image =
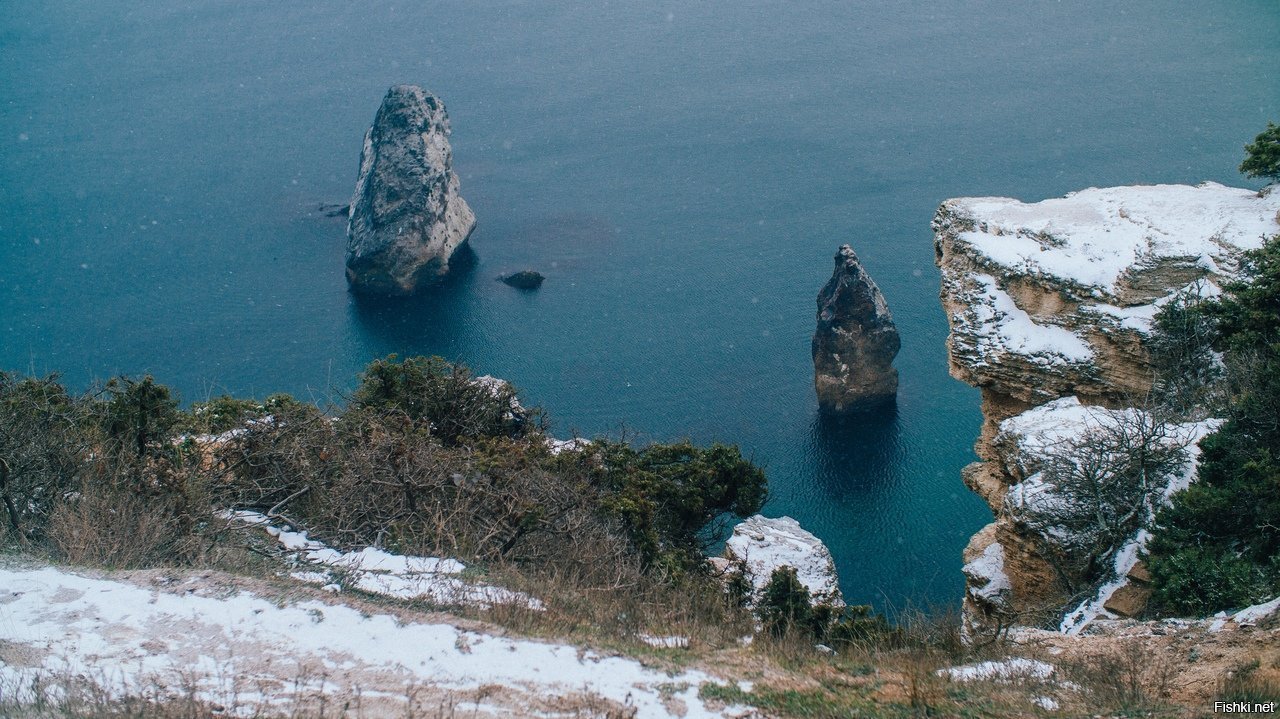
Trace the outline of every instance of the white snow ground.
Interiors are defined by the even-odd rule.
[[[141,687],[168,688],[249,714],[290,702],[299,691],[324,693],[331,708],[354,701],[362,704],[364,716],[400,716],[414,696],[461,702],[467,716],[579,716],[583,705],[599,707],[602,699],[635,708],[635,717],[721,717],[741,715],[741,706],[712,710],[698,698],[698,687],[712,678],[695,670],[670,675],[626,658],[606,656],[574,646],[494,636],[440,622],[416,621],[313,600],[290,603],[220,588],[213,591],[200,576],[174,580],[166,586],[147,587],[124,581],[83,576],[59,568],[0,568],[0,686],[13,690],[37,675],[84,676],[121,695]]]

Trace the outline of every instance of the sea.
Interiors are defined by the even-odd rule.
[[[0,18],[0,370],[59,374],[75,388],[118,374],[151,374],[191,403],[226,393],[261,397],[279,390],[322,403],[342,400],[367,362],[390,353],[440,355],[515,383],[525,403],[546,408],[556,434],[735,443],[769,473],[767,515],[791,515],[831,547],[848,602],[886,609],[955,607],[963,590],[961,550],[991,513],[959,480],[980,425],[979,392],[948,376],[930,219],[948,197],[998,195],[1033,201],[1096,185],[1214,182],[1259,187],[1236,172],[1245,144],[1280,114],[1280,7],[1272,0],[1029,0],[633,2],[614,0],[331,0],[295,2],[41,0],[5,3]],[[419,83],[447,105],[461,193],[477,213],[471,261],[443,283],[408,300],[370,300],[351,296],[344,280],[345,222],[318,209],[350,201],[363,137],[388,86]],[[819,416],[809,354],[818,291],[831,275],[835,250],[851,244],[886,296],[902,338],[897,408],[839,422]],[[502,273],[528,268],[547,275],[541,290],[522,293],[495,280]]]

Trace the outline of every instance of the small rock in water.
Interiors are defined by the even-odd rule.
[[[508,285],[519,289],[530,290],[539,288],[544,281],[545,277],[537,271],[529,270],[518,271],[498,278],[503,282]]]

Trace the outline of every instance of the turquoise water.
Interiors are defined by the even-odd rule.
[[[0,28],[0,368],[61,373],[74,385],[117,373],[151,373],[192,401],[223,392],[262,395],[279,389],[322,400],[350,383],[367,360],[387,353],[443,355],[506,378],[551,411],[559,435],[631,429],[647,437],[734,441],[767,467],[773,492],[767,513],[793,515],[832,546],[848,598],[885,607],[958,601],[960,550],[989,513],[958,479],[980,424],[977,391],[948,378],[929,222],[937,203],[950,196],[996,194],[1038,199],[1091,185],[1212,180],[1237,184],[1241,146],[1280,114],[1280,10],[1273,0],[1008,3],[976,0],[884,3],[393,2],[356,3],[7,3]],[[354,183],[361,137],[388,85],[419,83],[443,97],[453,119],[455,164],[478,219],[473,267],[422,297],[400,302],[356,302],[343,279],[344,224],[315,212],[319,203],[346,202]],[[809,354],[817,291],[830,275],[835,248],[853,244],[890,302],[903,339],[898,411],[838,426],[817,419]],[[524,295],[492,279],[527,266],[549,276],[540,292]]]

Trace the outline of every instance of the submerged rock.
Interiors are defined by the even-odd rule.
[[[885,300],[877,285],[865,271],[851,247],[845,244],[835,255],[835,273],[817,297],[817,328],[812,341],[812,351],[815,370],[815,386],[821,408],[825,411],[838,413],[874,407],[896,399],[898,372],[891,364],[900,348],[900,339]]]
[[[332,218],[340,217],[349,218],[350,210],[350,204],[323,203],[317,206],[317,211],[321,212],[325,217]]]
[[[539,288],[545,279],[543,275],[538,272],[531,270],[524,270],[499,277],[499,279],[506,284],[519,289],[530,290]]]
[[[445,107],[439,99],[414,85],[396,85],[389,90],[364,140],[359,174],[350,210],[346,272],[351,290],[363,293],[387,295],[408,295],[447,272],[452,254],[466,241],[475,225],[474,213],[458,193],[459,181],[451,166],[450,129]]]
[[[837,574],[831,553],[821,540],[801,527],[795,519],[788,517],[771,518],[755,515],[738,524],[726,543],[725,556],[712,562],[721,572],[741,571],[752,587],[753,595],[751,601],[753,606],[768,583],[775,569],[788,566],[796,569],[797,578],[809,591],[813,605],[824,604],[838,609],[845,606],[838,582]]]

